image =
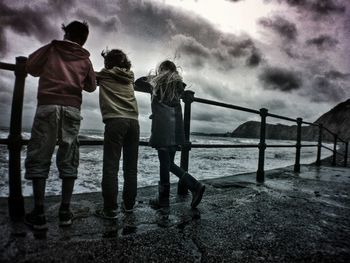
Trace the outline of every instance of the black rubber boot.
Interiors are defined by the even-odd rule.
[[[149,201],[150,206],[154,209],[167,208],[169,207],[169,198],[170,188],[170,184],[160,184],[160,182],[159,181],[158,188],[158,196],[157,196]]]
[[[187,185],[189,189],[192,193],[192,197],[191,206],[192,208],[196,208],[201,201],[205,190],[205,185],[204,185],[197,180],[192,176],[186,172],[181,178],[180,180],[184,181]]]

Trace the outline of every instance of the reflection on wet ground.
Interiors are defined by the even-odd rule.
[[[304,262],[331,261],[335,258],[340,262],[345,262],[350,256],[350,249],[348,245],[348,237],[350,233],[350,197],[349,193],[350,181],[349,169],[340,167],[320,169],[312,166],[302,166],[301,173],[293,174],[292,168],[278,169],[266,173],[266,180],[264,184],[255,184],[255,173],[203,181],[208,186],[201,204],[195,209],[191,209],[189,197],[178,197],[176,193],[176,185],[172,185],[169,209],[152,210],[147,202],[156,192],[156,187],[148,187],[139,189],[137,201],[133,214],[126,214],[119,210],[117,220],[106,220],[94,216],[94,211],[101,206],[101,193],[80,194],[74,195],[71,208],[75,216],[71,227],[62,228],[58,227],[58,213],[60,196],[46,198],[46,210],[48,231],[33,231],[20,222],[10,222],[7,216],[7,199],[0,199],[0,262],[41,262],[45,260],[54,262],[67,261],[96,262],[101,261],[108,262],[116,260],[160,262],[181,260],[189,262],[199,262],[203,260],[209,262],[254,262],[258,261],[281,262]],[[32,208],[32,199],[25,199],[27,212]]]

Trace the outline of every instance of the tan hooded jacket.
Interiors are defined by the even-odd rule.
[[[115,68],[109,69],[103,68],[97,75],[98,82],[100,87],[99,99],[102,116],[104,121],[111,118],[123,118],[138,119],[138,109],[137,102],[135,97],[134,88],[134,75],[132,71],[124,69],[117,67],[113,67]]]

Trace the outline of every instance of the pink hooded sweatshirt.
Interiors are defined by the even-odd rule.
[[[30,55],[27,61],[26,68],[27,72],[33,76],[40,76],[37,100],[38,98],[38,105],[53,105],[72,106],[80,109],[82,101],[82,90],[89,92],[93,92],[96,88],[96,79],[93,67],[89,58],[89,52],[78,44],[70,41],[64,41],[54,40],[49,44],[42,47]]]

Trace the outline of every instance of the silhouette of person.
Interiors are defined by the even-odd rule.
[[[105,125],[103,155],[102,193],[104,202],[103,208],[96,210],[95,214],[100,217],[107,219],[115,219],[117,216],[118,174],[121,152],[123,152],[123,172],[124,180],[122,210],[127,213],[132,213],[137,192],[137,168],[138,156],[139,134],[138,109],[137,103],[134,92],[134,73],[130,70],[131,64],[125,53],[117,49],[102,52],[105,66],[101,71],[97,73],[97,78],[100,89],[99,99],[101,112]]]
[[[70,204],[79,162],[79,154],[78,135],[81,120],[80,109],[82,101],[82,91],[93,92],[96,88],[95,74],[89,56],[89,52],[82,47],[86,42],[89,32],[88,24],[85,22],[73,21],[66,26],[62,25],[64,40],[55,40],[39,49],[30,55],[27,61],[26,69],[29,74],[39,78],[38,94],[37,98],[38,102],[27,150],[27,156],[25,162],[25,178],[33,181],[34,209],[25,215],[25,223],[35,229],[47,229],[44,202],[46,181],[50,168],[51,160],[57,141],[58,147],[56,159],[59,175],[62,180],[62,198],[59,210],[59,226],[68,226],[72,224],[73,215],[70,209]]]
[[[151,117],[152,121],[150,145],[157,149],[160,167],[160,179],[158,187],[158,195],[149,202],[152,208],[156,209],[169,207],[169,196],[170,188],[169,177],[171,172],[177,176],[181,182],[188,186],[192,194],[191,208],[195,208],[200,202],[206,187],[187,172],[174,163],[175,154],[178,147],[184,144],[184,133],[182,111],[180,100],[182,94],[184,90],[185,86],[175,64],[172,61],[166,60],[159,65],[155,76],[151,76],[139,78],[135,83],[144,89],[149,90],[152,94],[152,99],[151,103],[152,113]]]

